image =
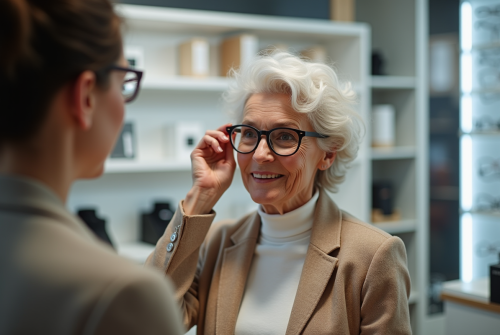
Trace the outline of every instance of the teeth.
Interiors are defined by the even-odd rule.
[[[256,178],[261,179],[271,179],[280,177],[282,175],[276,174],[267,175],[263,175],[255,173],[252,175]]]

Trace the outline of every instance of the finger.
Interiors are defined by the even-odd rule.
[[[221,146],[220,145],[219,141],[215,138],[209,135],[205,135],[202,140],[207,146],[212,148],[216,153],[221,153],[223,150]]]
[[[223,132],[218,130],[208,130],[207,132],[206,130],[206,135],[209,135],[219,140],[219,142],[223,142],[224,143],[229,141],[229,139],[227,135],[226,136],[227,132]]]
[[[234,151],[231,149],[233,149],[231,143],[226,143],[225,153],[225,157],[226,161],[230,163],[235,165],[236,164],[234,156]]]

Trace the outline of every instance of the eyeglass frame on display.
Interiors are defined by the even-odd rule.
[[[495,159],[491,157],[483,157],[478,160],[478,175],[483,179],[487,180],[491,180],[500,179],[500,159]]]
[[[258,129],[249,125],[241,124],[228,127],[226,127],[226,131],[228,132],[231,144],[234,150],[240,153],[245,154],[249,154],[255,151],[260,143],[263,135],[267,136],[266,137],[266,142],[273,153],[279,156],[285,157],[294,155],[300,147],[302,139],[304,137],[327,138],[330,136],[314,132],[310,132],[292,128],[282,127],[278,127],[267,131]],[[278,129],[283,129],[293,131],[297,133],[299,137],[297,147],[294,152],[290,154],[284,155],[277,153],[273,147],[272,143],[269,136],[273,131],[280,130]],[[258,135],[258,139],[255,146],[251,151],[245,152],[238,150],[233,142],[232,133],[236,127],[244,127],[242,126],[251,128],[255,130]]]
[[[137,96],[139,92],[141,82],[144,72],[130,67],[123,67],[116,65],[112,65],[106,68],[107,71],[115,70],[135,73],[137,76],[137,84],[134,92],[131,97],[127,98],[124,97],[125,103],[128,103],[133,101]],[[130,80],[126,81],[125,80],[123,84],[124,84],[129,81],[132,81]]]
[[[500,210],[500,197],[498,198],[490,194],[485,193],[481,193],[477,195],[476,200],[476,210],[481,211],[492,212],[496,212]],[[482,204],[487,202],[487,205]]]

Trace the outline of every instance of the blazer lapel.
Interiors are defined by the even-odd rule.
[[[316,208],[310,242],[300,280],[286,332],[287,335],[300,334],[312,315],[337,265],[338,259],[329,255],[334,250],[340,248],[340,238],[342,215],[339,209],[324,190],[320,190],[320,194]]]
[[[234,334],[235,329],[240,306],[242,299],[256,246],[261,224],[259,215],[256,213],[246,219],[246,222],[230,237],[234,245],[225,249],[221,269],[218,293],[216,321],[216,334]]]

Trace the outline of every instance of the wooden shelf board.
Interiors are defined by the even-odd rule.
[[[400,220],[402,221],[386,222],[380,222],[372,223],[373,225],[374,226],[385,231],[390,234],[406,233],[411,232],[415,232],[417,229],[417,224],[416,220]]]
[[[407,146],[402,147],[382,148],[371,148],[371,160],[382,160],[403,159],[410,159],[415,158],[416,152],[415,147]]]
[[[416,81],[415,77],[403,76],[371,76],[370,86],[375,89],[414,89]]]

